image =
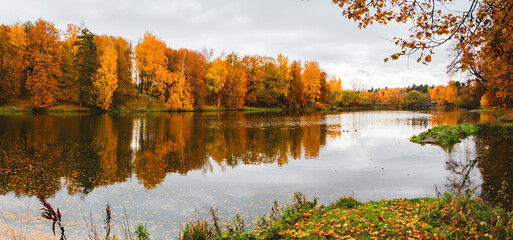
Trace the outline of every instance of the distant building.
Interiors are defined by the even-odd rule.
[[[426,106],[436,106],[438,103],[435,101],[427,101],[423,104]]]

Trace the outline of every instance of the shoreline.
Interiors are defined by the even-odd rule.
[[[459,110],[459,109],[440,107],[427,107],[411,109],[403,108],[399,108],[392,106],[385,105],[363,106],[342,107],[332,108],[325,106],[321,108],[293,108],[271,107],[260,107],[244,106],[238,110],[228,110],[220,107],[205,105],[202,108],[189,110],[169,110],[164,107],[164,104],[157,101],[153,101],[151,106],[147,109],[145,103],[139,103],[128,105],[124,105],[119,107],[106,110],[99,109],[88,107],[84,107],[80,108],[78,104],[66,103],[60,103],[44,109],[34,109],[22,101],[16,101],[0,105],[0,114],[16,114],[20,113],[31,114],[40,113],[44,114],[48,113],[65,114],[101,113],[168,113],[191,112],[301,112],[324,111],[351,111],[374,110]],[[475,111],[477,110],[464,109],[470,111]]]
[[[513,237],[513,217],[510,212],[499,206],[492,206],[474,195],[473,191],[466,191],[458,195],[449,193],[440,194],[435,198],[403,198],[387,200],[360,202],[351,197],[341,197],[335,201],[326,205],[318,204],[318,199],[307,197],[297,191],[289,204],[278,205],[276,201],[267,215],[261,217],[253,227],[238,215],[219,218],[223,214],[212,208],[210,212],[210,218],[192,218],[181,224],[180,231],[176,239],[184,240],[203,239],[219,240],[224,239],[394,239],[480,239],[484,238],[495,239],[508,239]],[[113,231],[108,239],[127,239],[127,230],[131,232],[132,236],[143,239],[152,239],[150,227],[133,220],[130,225],[124,219],[122,212],[122,220],[116,219],[112,224],[125,226],[125,228]],[[104,239],[103,227],[99,225],[97,229],[86,230],[87,235],[99,237],[94,239]],[[51,228],[52,222],[47,220],[43,220],[47,228]],[[29,230],[18,234],[30,236],[34,234]],[[72,240],[77,236],[66,236]],[[67,215],[63,214],[62,219],[65,221]],[[59,237],[59,231],[55,232]]]

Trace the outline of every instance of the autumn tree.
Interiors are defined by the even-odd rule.
[[[182,68],[184,69],[184,77],[187,83],[191,93],[194,100],[194,106],[200,108],[204,105],[206,94],[206,90],[204,78],[205,72],[207,68],[207,60],[203,53],[198,52],[187,49],[181,49],[177,50],[168,48],[166,51],[166,55],[168,59],[168,67],[167,67],[170,72],[181,72]]]
[[[301,65],[299,61],[293,61],[290,66],[289,77],[290,77],[289,92],[287,96],[287,102],[288,106],[295,108],[306,107],[307,102],[304,90],[304,84],[302,78],[302,69]]]
[[[410,55],[418,53],[418,62],[430,63],[434,49],[447,43],[452,43],[455,57],[449,67],[451,71],[468,71],[474,76],[476,80],[482,82],[488,96],[498,95],[502,100],[495,103],[507,107],[512,107],[511,96],[511,64],[511,48],[513,28],[511,24],[513,20],[513,2],[509,0],[470,0],[467,5],[452,4],[453,0],[445,0],[433,1],[429,0],[415,1],[400,0],[396,1],[388,0],[334,0],[332,1],[342,9],[342,15],[357,22],[360,28],[364,28],[374,23],[385,24],[389,22],[395,22],[412,24],[407,38],[395,38],[393,42],[401,48],[400,52],[393,54],[390,58],[395,59],[402,55]],[[460,8],[465,5],[465,9]]]
[[[208,91],[216,100],[217,106],[220,106],[221,102],[219,95],[221,90],[224,86],[227,76],[228,72],[227,71],[227,67],[226,64],[228,63],[221,58],[217,58],[217,59],[213,61],[210,67],[206,72],[205,77],[206,87]]]
[[[165,55],[166,47],[165,43],[158,39],[157,37],[150,33],[145,33],[143,37],[139,42],[135,48],[135,54],[136,66],[139,73],[139,93],[147,92],[150,96],[148,106],[151,104],[151,98],[153,95],[153,86],[156,85],[157,78],[165,81],[170,79],[169,73],[166,68],[167,62],[168,61]]]
[[[320,91],[319,100],[324,103],[328,103],[330,102],[330,98],[332,93],[330,87],[329,89],[327,73],[323,71],[321,72],[320,85]]]
[[[25,26],[18,24],[10,26],[0,25],[0,101],[12,100],[21,96],[22,90],[25,84],[25,76],[27,64],[27,48],[28,40]]]
[[[423,94],[416,90],[412,90],[405,95],[405,99],[404,101],[407,106],[411,108],[415,108],[423,105],[425,98],[424,94]]]
[[[96,106],[106,111],[111,105],[114,91],[118,88],[117,61],[118,55],[114,44],[115,38],[103,35],[105,36],[95,36],[95,41],[97,45],[97,51],[99,67],[92,80],[92,88],[93,86],[92,94]]]
[[[33,25],[28,25],[28,32],[27,36],[28,40],[28,67],[26,83],[26,87],[31,97],[31,101],[34,108],[44,108],[52,105],[57,101],[58,83],[58,79],[63,74],[59,65],[62,55],[62,49],[59,43],[59,34],[54,25],[46,21],[40,19]]]
[[[446,104],[445,103],[445,90],[446,90],[444,86],[435,86],[437,87],[427,89],[429,93],[431,101],[435,101],[440,105]]]
[[[290,86],[291,76],[289,73],[290,69],[288,58],[284,56],[281,54],[279,54],[276,59],[277,65],[277,81],[273,87],[273,89],[276,93],[278,100],[278,102],[284,102],[287,97],[289,93]]]
[[[261,105],[268,106],[276,106],[281,98],[282,100],[287,96],[290,77],[288,73],[288,59],[279,54],[277,61],[273,58],[268,57],[262,58],[262,65],[260,69],[260,83],[257,90],[257,100]]]
[[[226,57],[226,63],[227,73],[224,86],[221,91],[221,105],[227,109],[232,110],[238,110],[243,107],[245,97],[246,89],[246,82],[244,70],[242,64],[237,55],[232,53]]]
[[[68,24],[67,28],[63,34],[63,39],[60,43],[63,49],[62,62],[61,60],[62,77],[58,79],[58,88],[59,86],[58,100],[73,102],[78,102],[79,90],[80,86],[78,81],[79,79],[79,73],[75,65],[75,57],[78,52],[78,46],[74,44],[81,31],[80,27],[72,24]]]
[[[306,61],[304,67],[302,77],[305,95],[307,102],[313,105],[319,98],[320,93],[320,89],[321,71],[317,62]]]
[[[445,91],[445,95],[444,98],[445,102],[451,106],[455,106],[456,104],[458,93],[458,87],[456,86],[456,82],[452,81],[450,81],[447,86]]]
[[[484,96],[488,106],[496,106],[508,108],[513,107],[513,30],[512,21],[513,23],[513,3],[510,1],[497,1],[502,3],[500,11],[491,17],[494,23],[486,39],[486,43],[482,49],[481,55],[484,60],[482,64],[478,66],[480,75],[479,78],[482,79],[480,86],[485,88]]]
[[[8,59],[7,55],[8,49],[8,41],[9,43],[8,34],[9,30],[10,32],[10,27],[6,25],[0,25],[0,103],[9,99],[8,93],[7,95],[6,92],[8,88],[7,86],[8,72],[9,74],[8,65]]]
[[[114,40],[114,47],[117,53],[117,84],[118,86],[115,90],[113,94],[113,104],[115,105],[132,100],[135,96],[135,87],[132,81],[132,65],[133,56],[132,47],[130,43],[125,39],[121,37],[116,37]]]
[[[185,72],[184,63],[180,69],[180,72],[170,72],[168,69],[168,59],[166,55],[166,44],[150,33],[146,33],[143,38],[139,42],[135,49],[136,59],[136,63],[141,81],[139,84],[141,90],[145,87],[147,92],[150,96],[148,106],[151,104],[151,96],[155,95],[161,100],[165,102],[166,106],[171,110],[192,110],[193,99],[190,93],[189,85],[187,83],[184,76]]]
[[[329,90],[329,100],[330,101],[326,102],[333,106],[338,106],[341,100],[342,86],[342,82],[340,78],[337,78],[333,77],[327,82],[327,86]]]
[[[258,101],[257,97],[258,91],[261,87],[261,79],[260,77],[261,73],[262,57],[256,55],[251,56],[243,56],[242,62],[245,74],[247,93],[246,91],[245,104],[254,106],[257,105]]]

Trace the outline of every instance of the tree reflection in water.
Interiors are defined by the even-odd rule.
[[[460,194],[463,190],[468,189],[472,189],[477,187],[474,182],[477,175],[478,175],[476,167],[478,160],[476,155],[475,148],[474,140],[472,137],[469,139],[467,139],[453,149],[448,150],[448,158],[445,164],[445,167],[449,174],[447,178],[448,181],[446,185],[447,189],[455,193]]]
[[[497,134],[491,135],[482,134],[466,140],[462,144],[456,145],[461,149],[453,149],[448,152],[448,157],[445,166],[449,173],[447,186],[452,192],[459,193],[467,189],[474,189],[478,190],[479,196],[487,202],[493,205],[499,205],[504,207],[508,210],[512,210],[513,192],[513,147],[513,136]],[[476,184],[479,175],[481,184]]]
[[[14,193],[17,197],[39,195],[52,198],[61,188],[67,189],[68,193],[86,195],[96,188],[124,182],[134,177],[147,189],[158,187],[170,173],[184,175],[193,170],[209,172],[217,165],[222,169],[233,168],[242,164],[275,164],[280,167],[293,159],[317,158],[327,139],[341,137],[340,122],[327,122],[327,115],[318,112],[297,114],[245,114],[238,112],[223,113],[190,113],[135,115],[72,115],[0,115],[0,194]],[[513,179],[513,137],[509,136],[484,136],[468,139],[454,149],[447,152],[448,158],[444,166],[448,172],[446,188],[456,192],[477,187],[481,183],[480,194],[486,201],[511,207]],[[468,121],[479,122],[479,115],[464,117],[462,112],[431,111],[430,125],[445,123],[456,124]],[[420,118],[412,118],[408,124],[412,127],[426,127],[428,120],[423,114]],[[347,121],[351,124],[363,124],[367,119],[356,119]],[[359,132],[354,131],[345,136],[358,138]],[[360,114],[351,114],[353,118],[359,118]],[[502,192],[501,187],[508,187]]]
[[[169,173],[186,174],[192,170],[212,171],[212,164],[217,164],[223,168],[236,166],[240,164],[276,164],[280,166],[292,159],[317,157],[328,136],[338,136],[340,131],[329,130],[323,122],[325,116],[319,113],[283,115],[247,120],[253,116],[235,112],[204,114],[190,113],[139,115],[102,115],[98,116],[84,115],[79,117],[62,115],[54,116],[48,115],[2,116],[0,127],[0,195],[12,192],[17,196],[37,196],[51,197],[64,186],[70,194],[87,194],[97,187],[123,182],[135,175],[139,182],[147,189],[152,189],[159,185]]]
[[[479,170],[480,170],[483,182],[481,188],[481,197],[492,204],[499,204],[503,206],[508,210],[512,210],[513,192],[513,135],[496,135],[481,135],[476,141],[476,147],[479,158]]]

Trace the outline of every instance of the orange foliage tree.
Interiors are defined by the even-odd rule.
[[[166,51],[166,55],[168,58],[168,70],[172,72],[181,72],[183,67],[184,76],[194,100],[194,106],[200,108],[204,105],[204,101],[206,96],[206,91],[204,78],[205,72],[207,68],[207,60],[204,54],[199,52],[186,49],[182,49],[176,50],[168,48]]]
[[[9,27],[4,25],[0,26],[0,101],[12,100],[21,96],[22,88],[24,87],[26,64],[27,66],[27,56],[26,58],[28,40],[24,25],[16,24]]]
[[[58,79],[58,85],[59,89],[58,100],[68,101],[73,102],[78,102],[78,97],[80,89],[79,82],[79,72],[75,65],[75,57],[78,51],[78,46],[74,44],[81,31],[81,28],[77,26],[72,24],[68,24],[67,28],[63,34],[63,40],[60,42],[63,50],[62,60],[61,65],[62,73],[62,77]]]
[[[458,89],[455,82],[451,81],[447,86],[437,86],[433,88],[429,88],[428,90],[430,97],[431,100],[435,101],[440,105],[444,105],[455,106],[456,104],[457,99],[458,95]]]
[[[167,56],[165,55],[166,47],[165,43],[158,39],[153,35],[147,32],[139,42],[135,49],[136,59],[136,64],[139,71],[139,75],[141,80],[140,85],[140,89],[146,88],[146,92],[150,94],[149,105],[151,102],[151,96],[156,95],[159,99],[163,100],[168,108],[174,110],[191,110],[193,101],[191,94],[190,96],[189,88],[184,79],[184,68],[181,69],[181,73],[175,72],[171,73],[167,68],[168,62]]]
[[[153,86],[157,84],[157,73],[167,72],[166,68],[168,60],[165,54],[166,48],[165,43],[157,38],[157,37],[150,33],[145,33],[143,37],[139,42],[135,48],[135,55],[136,65],[139,75],[139,89],[141,94],[144,91],[148,93],[151,96],[153,93]]]
[[[244,56],[242,60],[243,67],[245,74],[246,83],[247,89],[245,100],[246,104],[251,105],[257,105],[258,101],[257,102],[257,97],[258,89],[260,89],[261,84],[260,71],[262,60],[261,56],[254,55],[252,56]]]
[[[58,41],[59,39],[59,34],[54,25],[46,21],[40,19],[34,23],[36,24],[28,26],[28,70],[27,74],[26,87],[31,96],[31,101],[34,108],[44,108],[53,105],[57,99],[58,83],[57,79],[63,74],[59,65],[62,55],[62,49]]]
[[[245,74],[242,65],[241,61],[239,61],[238,56],[234,54],[231,54],[226,57],[226,63],[227,73],[224,85],[221,91],[221,105],[227,109],[232,110],[238,110],[243,107],[246,91],[246,83]]]
[[[321,71],[317,62],[306,61],[304,67],[302,78],[304,86],[305,97],[308,103],[312,104],[319,100],[320,90]]]
[[[289,76],[290,76],[289,94],[287,96],[288,107],[289,106],[293,108],[306,107],[307,102],[306,97],[304,91],[304,84],[302,78],[302,69],[301,65],[299,61],[293,61],[290,66]]]
[[[483,54],[480,55],[485,59],[479,69],[483,80],[480,85],[485,89],[486,106],[499,106],[509,108],[513,107],[513,24],[513,4],[509,0],[503,7],[502,11],[492,16],[494,24],[486,39],[486,45],[482,48]]]

